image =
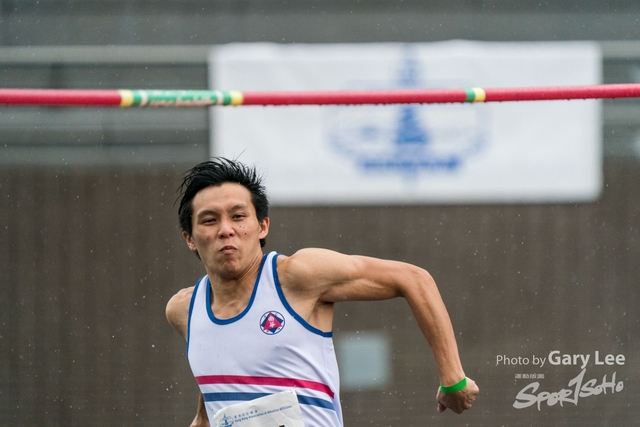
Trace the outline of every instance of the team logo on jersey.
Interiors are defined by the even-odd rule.
[[[262,315],[260,321],[260,325],[261,329],[265,334],[270,335],[274,335],[280,332],[284,327],[285,323],[285,319],[283,315],[278,312],[274,311],[269,311]]]

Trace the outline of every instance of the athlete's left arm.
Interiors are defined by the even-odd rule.
[[[421,330],[433,351],[441,384],[448,386],[458,383],[461,379],[466,378],[459,356],[453,328],[446,308],[434,280],[426,270],[407,263],[360,256],[350,256],[323,249],[304,249],[286,259],[283,271],[291,285],[317,296],[319,303],[332,303],[344,301],[368,301],[404,297],[407,301]],[[442,411],[447,407],[459,413],[470,407],[478,392],[478,388],[472,380],[467,379],[467,387],[457,393],[445,395],[438,393],[438,410]]]

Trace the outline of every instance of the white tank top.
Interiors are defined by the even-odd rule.
[[[343,425],[339,396],[339,376],[331,332],[323,332],[310,325],[294,311],[285,298],[277,276],[276,263],[278,254],[272,252],[263,257],[258,276],[248,305],[241,313],[231,319],[217,319],[211,309],[211,285],[207,275],[196,284],[191,300],[187,341],[187,356],[193,373],[203,396],[209,420],[213,420],[216,411],[227,406],[289,389],[296,392],[306,427],[337,427]]]

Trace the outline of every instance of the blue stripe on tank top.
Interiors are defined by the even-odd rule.
[[[202,394],[204,402],[225,401],[248,401],[269,395],[272,393],[260,393],[238,392],[230,392],[226,393],[204,393]],[[333,403],[323,399],[300,395],[297,395],[298,401],[301,404],[320,407],[326,409],[335,410]]]

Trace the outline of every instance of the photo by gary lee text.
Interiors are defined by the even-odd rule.
[[[594,365],[611,366],[616,365],[621,366],[625,364],[625,356],[622,354],[606,354],[596,351],[592,354],[564,354],[557,350],[553,350],[547,356],[539,356],[533,355],[530,357],[516,356],[518,357],[510,357],[506,355],[496,355],[496,366],[533,366],[542,367],[547,363],[551,365],[579,366],[583,369],[588,366],[590,362]]]

